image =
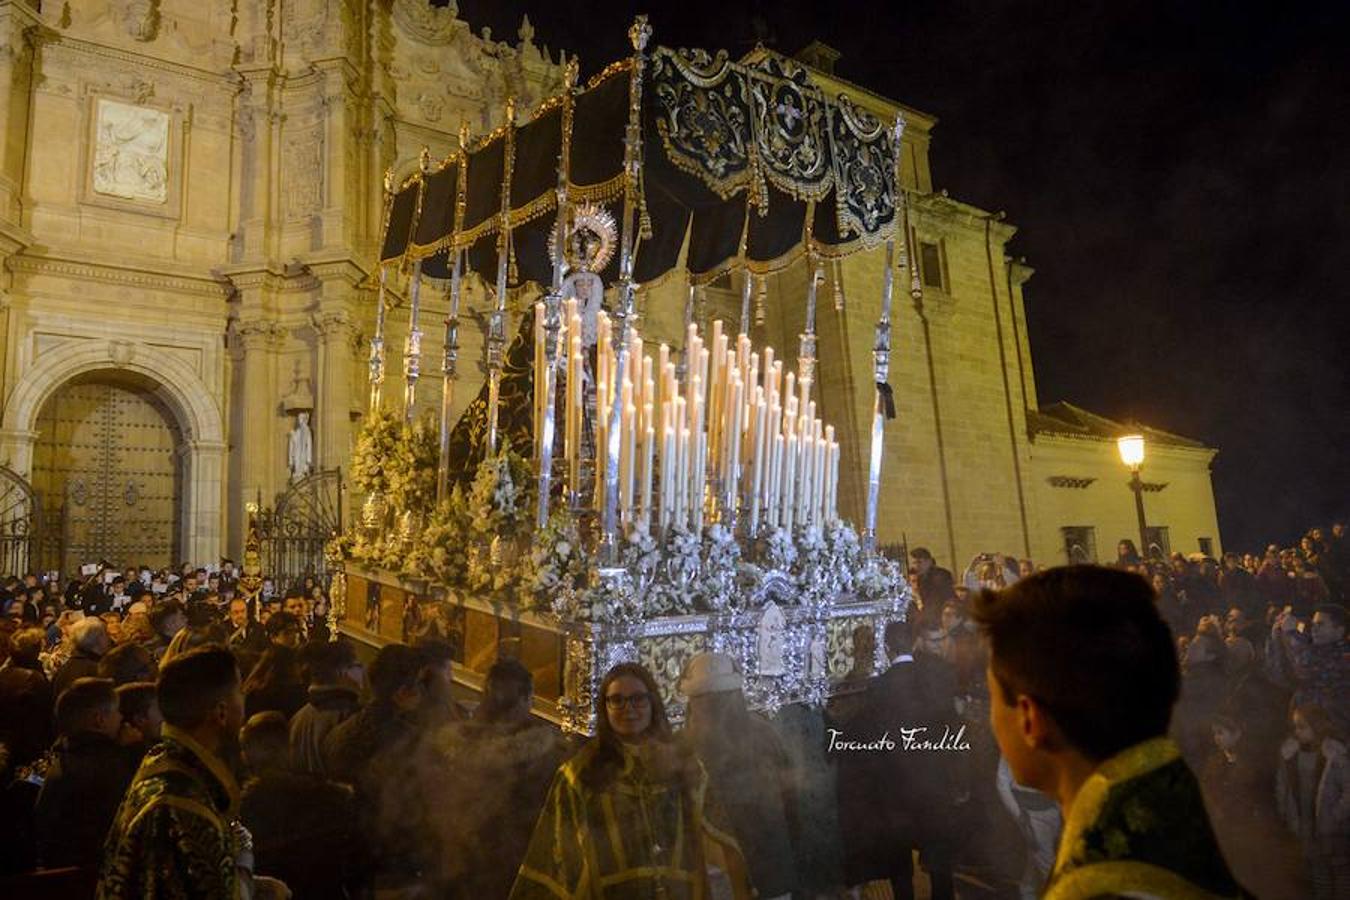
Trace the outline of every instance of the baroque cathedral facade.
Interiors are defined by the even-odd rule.
[[[386,172],[398,181],[416,168],[423,146],[435,160],[455,152],[461,127],[478,135],[500,124],[510,97],[522,115],[562,87],[564,57],[542,45],[526,18],[514,39],[502,41],[427,0],[241,0],[233,4],[162,0],[0,0],[0,490],[13,497],[0,540],[28,540],[28,566],[69,572],[83,561],[207,563],[240,552],[250,508],[283,506],[294,489],[288,448],[303,414],[309,421],[312,477],[339,484],[366,408]],[[1031,270],[1005,252],[1015,228],[934,188],[927,151],[936,120],[834,77],[831,52],[815,44],[804,60],[822,91],[845,94],[884,118],[906,115],[902,179],[913,195],[911,244],[919,267],[921,294],[896,293],[891,371],[898,416],[888,426],[878,531],[882,544],[922,544],[958,573],[975,553],[993,551],[1052,563],[1112,556],[1116,540],[1137,535],[1133,498],[1112,439],[1122,426],[1066,404],[1039,406],[1022,292]],[[827,269],[817,318],[819,407],[842,435],[840,511],[861,521],[873,396],[871,346],[884,263],[880,253],[859,254]],[[1185,438],[1147,429],[1146,500],[1153,538],[1163,550],[1220,551],[1209,468],[1215,451]],[[800,265],[769,276],[755,336],[791,357],[805,323],[806,268]],[[645,334],[679,344],[687,286],[673,280],[643,289],[638,304]],[[439,408],[439,338],[445,291],[424,285],[420,406]],[[481,332],[465,327],[456,404],[462,409],[483,379]],[[739,318],[738,274],[706,290],[703,317]],[[406,303],[391,309],[384,336],[395,381],[408,324]],[[466,292],[467,318],[485,329],[491,293],[476,283]],[[320,527],[343,505],[310,501],[307,515]],[[389,294],[398,305],[407,279],[395,276]]]

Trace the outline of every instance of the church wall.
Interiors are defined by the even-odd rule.
[[[215,409],[218,446],[191,447],[185,503],[218,516],[212,525],[186,517],[197,551],[239,553],[247,500],[271,505],[288,482],[287,445],[295,403],[309,398],[315,468],[345,467],[367,405],[369,340],[374,330],[383,173],[413,173],[423,145],[437,160],[456,150],[461,125],[476,136],[501,123],[508,96],[517,98],[520,117],[560,86],[562,59],[537,44],[527,20],[510,42],[475,33],[452,9],[417,0],[298,0],[275,11],[262,0],[241,0],[231,8],[182,0],[161,0],[156,18],[129,0],[94,0],[35,9],[25,0],[0,2],[0,345],[6,425],[0,432],[0,455],[21,468],[30,459],[32,423],[10,421],[15,400],[56,387],[30,384],[45,356],[83,346],[87,357],[134,368],[148,359],[180,375],[198,410]],[[919,240],[941,245],[945,286],[911,299],[907,271],[896,273],[890,371],[899,416],[888,423],[878,526],[880,542],[928,546],[943,563],[959,570],[980,550],[1023,554],[1028,533],[1036,558],[1058,550],[1057,529],[1073,510],[1044,485],[1046,444],[1029,445],[1023,410],[1037,402],[1022,290],[1031,269],[1003,258],[1013,229],[995,222],[987,249],[983,212],[934,194],[928,155],[932,118],[908,109],[901,178],[918,196],[911,216]],[[843,443],[840,510],[862,527],[873,400],[873,332],[881,300],[883,254],[878,249],[826,267],[817,305],[818,358],[815,397]],[[164,183],[149,200],[94,189],[100,99],[165,124]],[[757,348],[770,343],[792,371],[805,316],[807,269],[801,262],[768,278],[767,319],[751,331]],[[458,417],[480,388],[490,290],[470,279],[462,304],[458,374],[452,415]],[[422,354],[417,411],[439,413],[446,284],[427,280],[422,289]],[[1174,484],[1146,500],[1197,536],[1215,531],[1207,477],[1184,465]],[[639,296],[643,330],[653,351],[661,339],[682,346],[686,282],[675,276]],[[390,272],[384,398],[390,407],[402,405],[408,274]],[[739,276],[703,292],[702,324],[721,316],[733,333],[740,314]],[[827,93],[844,90],[877,115],[894,116],[893,103],[815,72]],[[22,30],[40,19],[46,31],[36,44]],[[1187,505],[1203,507],[1211,521],[1185,519]],[[507,334],[514,335],[521,312],[512,305]]]
[[[1068,562],[1062,528],[1070,525],[1094,528],[1097,560],[1105,563],[1115,560],[1117,541],[1126,538],[1139,545],[1137,515],[1128,471],[1121,463],[1114,442],[1040,434],[1036,439],[1031,458],[1031,482],[1041,514],[1041,524],[1033,546],[1035,560],[1050,565]],[[1199,553],[1201,537],[1212,539],[1211,552],[1217,556],[1223,552],[1213,497],[1210,468],[1215,451],[1204,448],[1169,447],[1150,444],[1140,475],[1146,486],[1144,497],[1146,523],[1152,527],[1167,526],[1171,551]],[[1160,491],[1147,490],[1148,485],[1166,485]]]

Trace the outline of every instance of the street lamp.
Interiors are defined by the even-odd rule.
[[[1148,547],[1147,528],[1143,500],[1143,484],[1140,477],[1140,469],[1145,458],[1145,442],[1143,436],[1135,434],[1120,437],[1117,442],[1118,449],[1121,460],[1131,471],[1130,486],[1134,494],[1137,516],[1140,543],[1139,547],[1141,558],[1146,559],[1148,555]]]

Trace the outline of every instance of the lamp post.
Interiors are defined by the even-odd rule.
[[[1140,476],[1140,470],[1145,457],[1145,442],[1143,436],[1135,434],[1120,437],[1117,442],[1118,450],[1121,460],[1131,471],[1130,487],[1134,494],[1140,542],[1139,547],[1141,558],[1146,559],[1148,555],[1147,527],[1143,501],[1143,483]]]

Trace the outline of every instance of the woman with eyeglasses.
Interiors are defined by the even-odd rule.
[[[512,900],[571,898],[661,898],[665,900],[700,900],[710,896],[708,866],[724,871],[737,898],[750,896],[740,849],[726,831],[712,824],[706,799],[707,775],[693,754],[673,738],[659,689],[648,669],[636,663],[622,663],[610,669],[602,681],[596,700],[597,735],[558,770],[511,893]]]

